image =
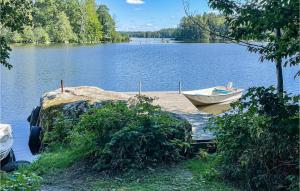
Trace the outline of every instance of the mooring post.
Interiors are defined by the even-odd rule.
[[[178,89],[179,93],[180,95],[181,93],[181,81],[179,81],[179,88],[178,86],[179,90]]]
[[[142,89],[141,81],[139,81],[139,96],[141,96],[141,87]]]
[[[61,93],[64,93],[64,84],[62,79],[61,82]]]

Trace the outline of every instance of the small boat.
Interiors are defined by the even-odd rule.
[[[16,157],[15,157],[13,149],[12,150],[13,144],[13,134],[11,125],[7,124],[0,124],[0,171],[11,172],[27,165],[31,163],[30,162],[22,160],[23,161],[16,161]]]
[[[2,163],[5,158],[7,158],[10,153],[12,149],[13,144],[13,140],[12,129],[10,125],[8,124],[0,124],[0,161],[1,166],[3,165]]]
[[[185,91],[184,90],[183,95],[190,100],[193,104],[197,106],[215,104],[219,103],[226,102],[234,101],[238,99],[242,96],[243,89],[235,88],[232,87],[232,82],[229,82],[227,86],[218,86],[205,89],[195,90],[189,91]]]

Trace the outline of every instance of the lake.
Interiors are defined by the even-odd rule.
[[[14,136],[14,150],[18,160],[33,160],[27,145],[29,126],[26,120],[34,106],[38,105],[40,97],[43,93],[59,88],[61,79],[63,79],[66,86],[78,86],[82,85],[97,86],[107,90],[118,91],[138,91],[138,81],[142,81],[142,91],[159,91],[178,90],[178,81],[181,81],[183,90],[199,89],[219,85],[225,85],[228,81],[232,81],[236,87],[247,88],[253,86],[267,86],[276,84],[274,63],[260,63],[256,54],[248,52],[245,47],[233,44],[217,43],[212,44],[206,43],[163,43],[156,39],[134,39],[133,42],[116,44],[80,45],[14,45],[10,60],[14,68],[10,71],[1,67],[1,123],[8,123],[13,126]],[[295,94],[299,92],[299,80],[294,80],[294,75],[299,68],[284,68],[284,75],[285,89],[289,92]]]

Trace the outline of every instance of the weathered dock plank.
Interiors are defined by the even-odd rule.
[[[142,92],[142,95],[145,95],[149,97],[157,98],[154,102],[154,104],[160,105],[164,110],[175,113],[180,115],[186,119],[191,123],[192,127],[192,134],[193,140],[198,141],[209,141],[213,139],[214,138],[212,133],[208,131],[205,131],[204,127],[207,125],[209,117],[211,116],[210,114],[206,114],[202,112],[199,111],[184,95],[180,94],[177,92],[173,92],[169,91],[171,92]],[[127,94],[132,95],[132,96],[138,94],[135,92],[126,92]]]

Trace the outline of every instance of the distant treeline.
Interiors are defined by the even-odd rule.
[[[115,27],[115,22],[110,14],[107,5],[96,5],[95,0],[34,0],[31,12],[32,21],[32,25],[28,26],[24,26],[24,29],[22,33],[14,32],[10,32],[9,30],[5,30],[5,34],[9,41],[13,43],[48,43],[52,42],[59,43],[68,43],[72,42],[77,43],[88,43],[111,42],[117,42],[128,41],[129,39],[127,35],[116,32]]]
[[[177,29],[173,28],[165,28],[167,29],[162,29],[158,31],[125,31],[120,33],[125,34],[129,36],[129,37],[146,38],[174,38],[174,34]]]
[[[162,29],[158,31],[148,31],[126,32],[121,32],[126,34],[130,37],[151,38],[172,38],[176,40],[188,42],[200,42],[219,41],[223,41],[224,39],[220,37],[215,35],[215,33],[224,35],[228,32],[228,27],[226,26],[224,17],[213,13],[203,13],[205,14],[195,16],[191,18],[187,17],[183,17],[180,22],[177,28],[172,28]]]

